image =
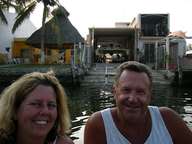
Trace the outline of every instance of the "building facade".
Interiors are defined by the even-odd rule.
[[[36,29],[36,28],[29,19],[26,19],[15,32],[16,33],[12,33],[12,28],[15,21],[15,19],[17,15],[16,13],[12,13],[7,11],[4,11],[4,14],[8,22],[8,24],[7,25],[2,23],[0,25],[0,32],[1,30],[0,37],[0,54],[7,58],[6,59],[6,63],[12,61],[12,46],[14,39],[24,39],[29,37]]]
[[[90,46],[92,58],[92,62],[98,62],[102,62],[101,57],[106,53],[111,55],[118,54],[123,55],[123,61],[132,60],[139,61],[148,65],[153,69],[176,69],[178,62],[179,57],[183,57],[186,50],[186,43],[185,38],[176,36],[171,38],[170,34],[170,18],[169,14],[138,14],[138,16],[132,20],[129,24],[128,22],[124,23],[116,23],[114,28],[89,28],[89,39],[88,41]],[[121,60],[117,62],[122,62]]]

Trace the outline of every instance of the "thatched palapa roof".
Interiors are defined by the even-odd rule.
[[[67,12],[65,8],[60,6],[60,7],[53,11],[53,18],[48,21],[45,25],[45,33],[44,38],[45,42],[44,43],[45,47],[50,48],[55,48],[64,44],[69,44],[80,43],[78,42],[84,43],[84,39],[83,38],[77,30],[71,23],[68,18],[69,13]],[[32,46],[40,48],[41,42],[41,29],[43,28],[40,28],[31,35],[26,41],[28,45],[32,45]]]

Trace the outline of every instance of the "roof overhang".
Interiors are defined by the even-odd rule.
[[[131,28],[91,28],[94,29],[94,35],[97,36],[115,36],[113,35],[118,36],[126,36],[131,35],[133,36],[135,32],[135,29]]]

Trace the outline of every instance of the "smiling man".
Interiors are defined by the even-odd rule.
[[[94,113],[88,120],[86,124],[85,131],[84,139],[86,144],[151,144],[190,144],[192,141],[192,133],[180,116],[176,112],[169,108],[165,107],[159,107],[149,105],[151,100],[152,88],[152,77],[151,70],[145,65],[134,61],[130,61],[121,64],[118,68],[116,73],[115,82],[112,89],[116,104],[116,107],[112,108],[105,109],[99,112]]]

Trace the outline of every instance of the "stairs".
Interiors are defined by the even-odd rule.
[[[88,85],[88,86],[93,85],[103,86],[108,85],[112,85],[113,81],[113,77],[115,73],[116,67],[120,64],[116,63],[114,64],[110,63],[108,64],[102,63],[95,63],[88,72],[87,75],[84,76],[83,80],[81,80],[81,85],[85,86]]]
[[[170,74],[172,73],[165,70],[163,71],[162,69],[161,71],[153,70],[152,73],[153,79],[153,83],[156,84],[163,84],[170,85],[172,82],[173,78],[173,74]]]
[[[114,78],[116,68],[121,64],[119,63],[106,63],[108,64],[102,63],[95,63],[81,81],[81,85],[84,86],[96,86],[94,85],[100,86],[111,85],[112,87],[113,81],[113,76]],[[153,79],[153,83],[156,84],[169,84],[171,83],[170,79],[166,78],[166,71],[159,71],[153,70],[152,73]]]

